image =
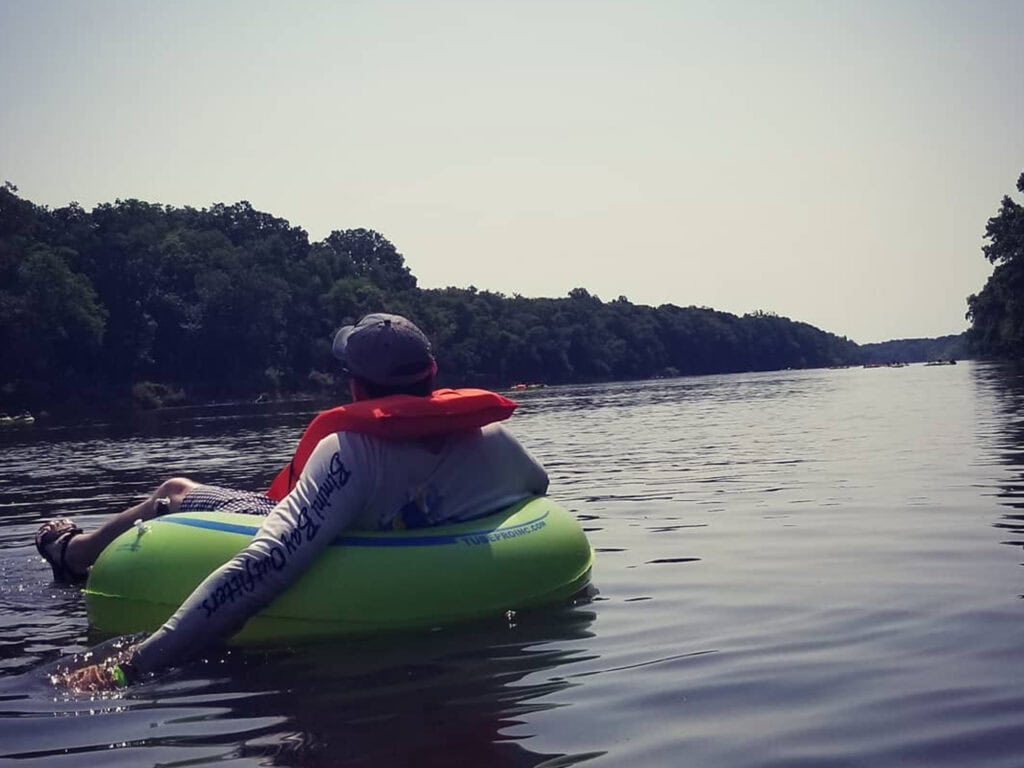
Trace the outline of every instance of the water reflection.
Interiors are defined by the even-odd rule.
[[[779,399],[793,400],[808,397],[819,398],[838,385],[840,380],[822,379],[818,371],[785,371],[746,374],[742,377],[730,375],[714,375],[634,382],[621,382],[548,388],[511,393],[512,397],[520,403],[522,413],[563,413],[577,411],[602,411],[606,409],[629,408],[646,405],[654,406],[703,401],[719,403],[761,401]]]
[[[1024,364],[1011,362],[993,363],[974,366],[975,382],[980,395],[992,401],[994,407],[990,409],[979,408],[979,439],[990,448],[988,454],[993,464],[1000,465],[1005,469],[1002,476],[996,480],[999,489],[996,494],[1000,504],[1013,510],[1002,514],[1001,518],[993,523],[994,527],[1007,531],[1012,537],[1001,542],[1009,545],[1024,547]]]
[[[113,759],[109,750],[145,750],[146,764],[196,764],[231,759],[262,765],[301,766],[440,765],[535,766],[557,758],[563,766],[591,757],[531,751],[528,737],[506,734],[532,713],[572,704],[566,691],[582,683],[571,678],[571,665],[595,657],[588,649],[595,613],[584,605],[522,615],[507,623],[341,644],[262,652],[231,652],[185,668],[126,694],[93,700],[56,696],[43,678],[49,668],[4,681],[0,688],[0,757],[42,759],[60,754],[102,754],[105,763]],[[66,718],[58,740],[54,741],[53,718]]]

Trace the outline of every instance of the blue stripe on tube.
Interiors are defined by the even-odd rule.
[[[504,533],[515,532],[542,522],[549,514],[545,511],[537,517],[511,527],[496,527],[467,531],[463,533],[410,536],[338,536],[330,546],[385,547],[440,546],[462,543],[467,537],[486,536],[500,530]],[[161,518],[160,522],[169,523],[254,537],[260,527],[174,515]]]

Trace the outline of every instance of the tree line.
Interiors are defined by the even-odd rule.
[[[866,364],[886,364],[894,362],[909,363],[935,361],[955,361],[973,356],[969,349],[965,333],[931,338],[917,338],[893,340],[884,342],[864,344],[860,346],[862,362]]]
[[[89,407],[101,403],[201,401],[309,392],[333,386],[337,369],[329,350],[335,328],[368,312],[385,310],[409,316],[433,339],[444,384],[503,388],[519,382],[566,383],[856,364],[862,360],[856,343],[804,323],[762,312],[738,316],[705,307],[642,306],[621,297],[607,302],[579,287],[562,298],[530,298],[471,288],[421,289],[402,256],[383,235],[368,229],[340,229],[313,243],[304,230],[244,202],[199,209],[123,199],[87,210],[75,204],[53,209],[26,201],[9,182],[0,189],[0,410]]]
[[[967,317],[971,322],[967,337],[974,351],[983,356],[1020,360],[1024,355],[1024,208],[1008,196],[1004,196],[998,213],[988,220],[985,232],[986,243],[983,247],[983,254],[994,266],[993,272],[980,292],[969,297]],[[1024,193],[1024,172],[1018,179],[1016,187],[1019,192]]]

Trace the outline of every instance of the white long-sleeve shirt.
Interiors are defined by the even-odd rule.
[[[313,452],[292,492],[277,504],[247,547],[204,580],[165,624],[136,649],[131,663],[144,672],[179,662],[211,644],[227,639],[255,614],[293,583],[323,549],[345,528],[383,530],[444,524],[478,517],[547,491],[548,480],[545,471],[501,424],[418,441],[394,441],[353,433],[337,433],[322,440]],[[332,589],[359,588],[355,585],[328,585]]]

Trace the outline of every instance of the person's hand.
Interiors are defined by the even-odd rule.
[[[69,670],[52,678],[53,684],[65,687],[72,692],[98,692],[111,691],[126,687],[137,679],[137,674],[131,663],[135,646],[130,646],[99,664],[94,664],[74,670]]]
[[[63,684],[72,691],[85,692],[99,692],[116,690],[119,686],[117,681],[110,669],[102,665],[96,664],[66,673],[63,677]]]

